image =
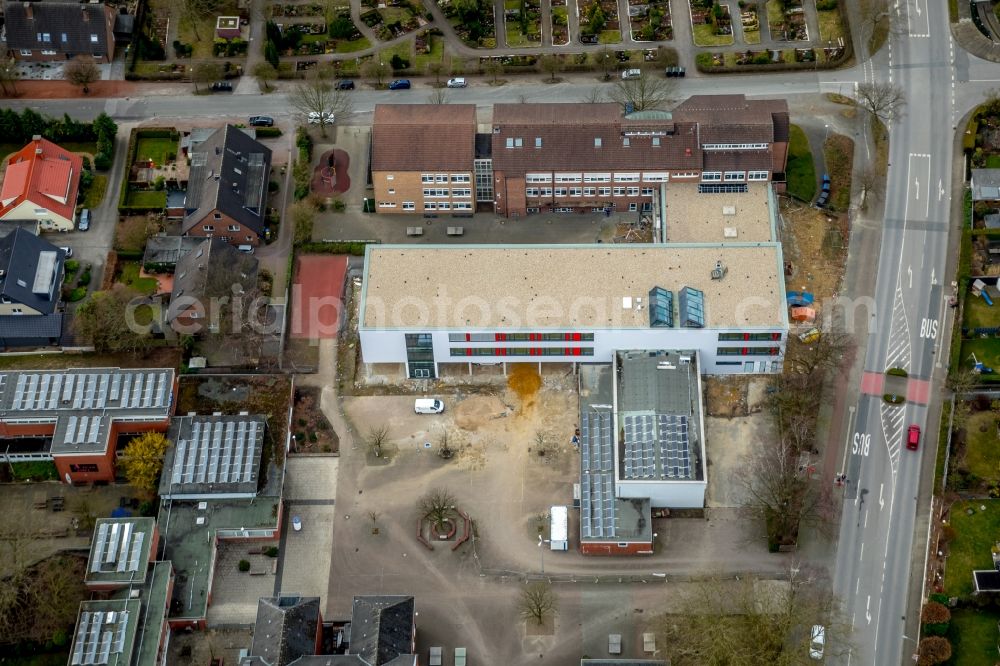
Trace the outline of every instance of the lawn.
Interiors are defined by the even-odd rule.
[[[732,35],[718,35],[714,34],[715,28],[709,24],[700,24],[693,27],[693,38],[696,45],[708,47],[713,46],[722,46],[734,44],[734,40]]]
[[[821,41],[835,43],[843,37],[843,31],[839,9],[825,11],[818,11],[819,30]]]
[[[429,63],[434,62],[443,62],[444,56],[444,43],[443,38],[435,35],[426,35],[425,39],[429,40],[430,48],[430,53],[417,53],[414,57],[414,67],[420,71],[424,71]]]
[[[974,365],[971,357],[974,353],[976,358],[986,366],[994,369],[994,374],[981,376],[983,380],[992,381],[1000,381],[1000,344],[1000,338],[981,338],[979,339],[963,341],[960,360],[960,367],[969,369]]]
[[[981,499],[955,502],[951,509],[951,524],[956,532],[956,537],[949,545],[949,553],[946,564],[944,583],[944,592],[950,596],[967,596],[973,592],[972,570],[977,569],[993,569],[991,548],[1000,537],[1000,500]],[[974,513],[970,516],[966,513],[967,508],[972,508]],[[980,511],[980,506],[986,506],[986,511]]]
[[[1000,168],[1000,155],[993,154],[986,156],[986,168]]]
[[[103,174],[95,174],[92,182],[90,186],[86,191],[82,202],[82,206],[93,210],[99,206],[105,195],[108,182],[108,176]]]
[[[336,53],[350,53],[367,49],[372,45],[366,37],[362,37],[357,39],[349,41],[337,41],[335,48]]]
[[[745,43],[751,45],[760,43],[760,30],[745,30],[743,34]]]
[[[997,651],[998,635],[997,624],[1000,620],[1000,612],[988,609],[976,609],[966,608],[952,610],[952,614],[949,635],[953,645],[953,656],[948,663],[952,666],[977,666],[996,663],[998,656]]]
[[[989,411],[970,413],[966,427],[967,437],[964,461],[970,472],[985,480],[996,481],[1000,476],[1000,454],[1000,437],[997,432],[997,416]]]
[[[156,291],[158,284],[157,279],[140,277],[140,263],[133,261],[127,261],[118,263],[119,276],[118,281],[135,290],[145,295],[153,295]]]
[[[802,129],[796,125],[790,125],[790,132],[786,176],[788,194],[808,203],[812,201],[817,189],[815,168],[808,140]]]
[[[618,30],[603,30],[599,36],[599,44],[613,44],[622,42],[621,32]]]
[[[994,298],[994,305],[989,306],[983,298],[979,296],[975,296],[970,292],[965,300],[964,309],[964,325],[970,329],[1000,326],[1000,305]]]
[[[769,0],[766,5],[767,11],[767,20],[769,25],[783,24],[784,18],[779,0]]]
[[[76,153],[85,153],[93,156],[97,151],[97,146],[96,142],[64,142],[59,144],[63,148],[68,151]]]
[[[5,666],[64,666],[67,662],[70,656],[68,651],[60,653],[49,653],[18,657],[4,657],[1,663]]]
[[[175,139],[167,138],[139,137],[136,149],[136,161],[151,160],[157,165],[164,165],[168,160],[168,154],[176,155],[178,143]]]
[[[126,205],[135,207],[164,208],[166,205],[166,191],[146,190],[130,190],[126,198]]]

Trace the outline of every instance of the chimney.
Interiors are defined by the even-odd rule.
[[[82,13],[82,18],[83,22],[88,23],[90,20],[88,9],[88,5],[85,4],[81,5]]]
[[[692,150],[689,148],[685,148],[685,156],[687,157],[691,157],[692,155]]]
[[[32,6],[30,2],[24,1],[23,6],[26,20],[33,20],[33,10]]]

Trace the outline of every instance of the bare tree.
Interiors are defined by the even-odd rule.
[[[892,16],[889,0],[859,0],[859,24],[861,32],[862,42],[868,51],[868,55],[872,55],[881,47],[892,28]]]
[[[557,55],[551,54],[545,54],[539,59],[538,64],[541,71],[549,75],[549,82],[553,83],[557,81],[556,74],[560,72],[562,68],[562,64],[561,60]]]
[[[482,69],[484,74],[491,77],[493,86],[498,84],[498,78],[503,72],[503,66],[501,62],[494,58],[490,58],[482,63]]]
[[[840,367],[844,355],[852,349],[855,343],[853,338],[847,333],[839,328],[832,326],[821,331],[820,337],[813,342],[809,343],[802,342],[792,336],[788,341],[785,359],[785,366],[797,374],[811,375]]]
[[[80,55],[71,60],[64,66],[63,70],[66,80],[76,86],[80,86],[85,94],[89,93],[89,85],[95,81],[99,80],[101,76],[100,70],[93,57],[86,55]]]
[[[887,82],[872,81],[859,84],[857,88],[857,101],[859,105],[880,121],[887,123],[898,118],[902,115],[906,102],[902,89],[898,86]]]
[[[458,76],[464,74],[467,68],[466,62],[460,58],[451,58],[449,66],[449,70],[452,76]]]
[[[441,86],[440,78],[446,67],[444,62],[440,61],[432,61],[427,64],[426,68],[428,75],[435,77],[435,86]]]
[[[377,88],[381,88],[386,77],[388,77],[391,70],[390,66],[376,57],[373,57],[364,64],[361,69],[362,76],[373,81]]]
[[[379,511],[372,510],[368,512],[368,516],[372,524],[371,531],[373,535],[379,533],[378,522],[380,515]]]
[[[257,78],[260,87],[263,92],[268,92],[272,90],[271,82],[278,78],[278,72],[273,65],[265,61],[261,61],[254,65],[252,71],[253,76]]]
[[[389,431],[388,426],[384,425],[370,428],[366,440],[369,449],[376,457],[380,457],[382,453],[382,447],[388,440]]]
[[[353,103],[351,95],[334,87],[328,79],[324,78],[319,71],[313,70],[306,78],[296,84],[289,93],[288,102],[296,109],[310,118],[316,118],[320,128],[321,135],[326,138],[326,126],[334,124],[338,118],[342,119],[353,110]]]
[[[655,109],[661,109],[667,106],[670,101],[675,90],[675,84],[672,80],[661,77],[655,77],[643,70],[639,77],[627,79],[619,79],[614,83],[610,92],[611,99],[624,107],[630,107],[632,111],[641,111]]]
[[[542,625],[548,617],[556,615],[558,611],[556,599],[549,584],[544,582],[537,582],[525,586],[521,591],[517,605],[519,615],[526,620],[534,620],[538,625]]]
[[[199,91],[199,84],[207,84],[219,80],[223,75],[223,69],[221,64],[213,62],[202,62],[193,66],[192,71],[192,81],[195,83],[196,91]]]
[[[189,23],[198,41],[203,40],[198,29],[199,22],[204,18],[215,15],[219,9],[221,4],[221,0],[182,0],[179,4],[183,18]]]
[[[591,86],[583,96],[581,102],[591,104],[600,103],[606,101],[603,89],[597,86]]]
[[[448,96],[447,89],[443,88],[438,88],[428,93],[427,100],[428,104],[437,104],[439,105],[448,103]]]
[[[858,184],[860,196],[860,208],[866,211],[869,201],[869,197],[876,199],[881,197],[884,193],[885,189],[885,174],[880,172],[871,165],[866,165],[856,172],[855,176]]]
[[[536,431],[535,436],[535,450],[539,456],[544,456],[547,454],[548,446],[548,440],[546,434],[541,431]]]
[[[797,542],[800,525],[805,521],[816,521],[820,516],[820,495],[800,465],[798,450],[786,439],[780,438],[773,442],[760,442],[746,457],[740,473],[739,482],[744,492],[744,506],[764,520],[769,544],[793,544]]]
[[[435,526],[440,527],[452,514],[456,501],[454,496],[449,492],[445,490],[431,490],[422,497],[418,502],[418,508],[422,517],[432,522]]]
[[[314,222],[317,211],[316,206],[308,200],[303,200],[294,203],[289,208],[288,216],[292,222],[294,227],[294,242],[297,246],[312,240]]]
[[[844,618],[836,599],[817,573],[795,564],[789,571],[787,581],[765,581],[752,576],[742,576],[734,580],[707,579],[693,583],[679,599],[680,607],[675,614],[662,615],[656,619],[654,625],[664,645],[664,656],[673,662],[689,664],[770,664],[786,666],[805,666],[816,662],[808,655],[812,624],[820,624],[826,627],[825,653],[828,659],[836,660],[851,651],[851,626]]]
[[[447,430],[443,430],[438,439],[439,448],[438,449],[438,455],[444,459],[449,459],[453,457],[455,453],[451,436]]]
[[[601,68],[605,80],[610,79],[610,72],[612,68],[614,55],[610,48],[606,46],[603,46],[596,51],[592,52],[592,59],[595,65]]]

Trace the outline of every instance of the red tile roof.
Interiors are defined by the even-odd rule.
[[[372,171],[417,171],[426,170],[471,171],[473,167],[476,125],[476,105],[452,104],[416,104],[390,105],[380,104],[375,106],[372,134],[373,149]]]
[[[10,156],[0,194],[0,220],[24,201],[29,201],[69,220],[74,219],[79,183],[79,176],[82,169],[82,158],[45,139],[36,138],[19,151]]]

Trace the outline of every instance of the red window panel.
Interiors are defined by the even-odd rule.
[[[467,342],[471,342],[471,333],[466,333],[465,335],[465,339]]]
[[[575,356],[579,356],[581,352],[581,348],[577,347],[576,347],[572,349],[572,354]]]
[[[742,355],[748,355],[749,353],[749,348],[744,347],[743,349],[742,347]]]
[[[744,333],[743,336],[743,340],[745,341],[749,341],[750,339],[750,334],[748,333]]]
[[[466,348],[466,356],[472,356],[472,348]]]
[[[576,341],[580,341],[581,339],[581,334],[579,333],[574,333],[573,336],[573,340]]]
[[[564,336],[564,340],[569,341],[571,340],[571,334],[569,333],[565,333]]]
[[[777,332],[773,333],[772,332],[771,339],[775,341],[780,341],[781,339],[781,333]]]
[[[769,349],[769,354],[773,356],[774,356],[779,354],[779,348],[775,347],[773,347]]]

